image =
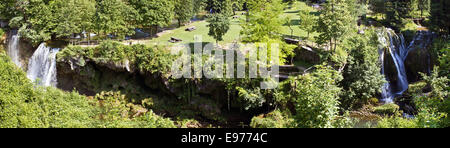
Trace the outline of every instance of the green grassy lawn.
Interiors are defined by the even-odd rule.
[[[192,24],[171,30],[166,30],[165,33],[160,33],[163,34],[159,37],[151,39],[147,44],[153,44],[151,45],[161,44],[165,44],[174,45],[174,43],[170,43],[169,41],[171,37],[175,37],[184,41],[178,43],[190,43],[194,42],[194,37],[197,36],[201,36],[203,42],[211,42],[215,43],[215,39],[212,37],[208,35],[209,29],[207,26],[209,23],[203,20],[204,21],[197,21],[192,23]],[[231,23],[229,31],[225,34],[224,39],[225,40],[218,43],[222,44],[226,43],[230,43],[241,40],[240,39],[240,33],[241,29],[240,22],[241,19],[245,18],[245,16],[239,15],[237,15],[241,17],[238,19],[232,19],[231,17]],[[194,25],[197,29],[191,32],[185,31],[186,28],[193,27]],[[236,14],[240,14],[242,13],[238,13]]]
[[[178,43],[194,43],[194,36],[202,36],[202,41],[207,43],[210,42],[215,43],[215,39],[208,35],[209,29],[207,26],[209,24],[205,21],[196,21],[189,25],[174,29],[170,30],[167,30],[158,37],[152,39],[148,41],[144,41],[144,43],[152,45],[175,45],[169,42],[170,38],[173,37],[183,40],[183,41]],[[298,14],[300,9],[310,9],[313,13],[317,13],[317,11],[311,7],[307,6],[304,2],[295,2],[286,9],[282,17],[290,17],[293,25],[291,27],[293,30],[293,36],[305,38],[307,37],[307,32],[299,28],[299,23],[300,19]],[[237,12],[238,19],[231,19],[231,24],[230,29],[224,37],[224,41],[221,41],[218,43],[223,44],[235,42],[239,42],[241,38],[240,32],[242,28],[239,23],[245,19],[245,15],[241,15],[243,12]],[[291,35],[291,29],[286,25],[284,25],[280,32],[285,35]],[[185,31],[186,28],[195,26],[196,30],[191,32]],[[309,38],[311,39],[318,34],[312,33]]]
[[[288,8],[284,11],[283,18],[290,18],[291,20],[291,27],[290,29],[288,25],[285,24],[281,30],[281,33],[285,35],[291,35],[291,29],[292,27],[292,35],[298,37],[305,38],[306,40],[307,36],[307,32],[299,28],[300,18],[299,14],[300,10],[310,10],[312,14],[317,15],[319,15],[318,14],[317,10],[309,6],[304,2],[294,2],[292,5],[288,6]],[[313,40],[314,37],[318,35],[317,33],[312,33],[311,32],[309,40]]]

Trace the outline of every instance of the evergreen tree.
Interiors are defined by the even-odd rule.
[[[444,36],[448,36],[450,33],[450,12],[450,1],[444,0],[431,0],[431,13],[430,20],[431,24],[430,28],[434,31],[439,33],[440,35]]]

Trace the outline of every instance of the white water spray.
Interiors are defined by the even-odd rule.
[[[20,61],[20,54],[19,47],[20,37],[17,31],[11,31],[11,34],[8,42],[7,51],[8,56],[10,57],[14,64],[16,64],[20,69],[22,66],[22,65]]]
[[[388,83],[384,84],[382,88],[382,101],[386,103],[393,103],[395,97],[401,96],[409,87],[409,83],[407,78],[405,66],[405,61],[410,51],[414,50],[416,46],[417,47],[425,48],[425,45],[430,43],[432,39],[424,41],[422,36],[432,32],[424,31],[419,31],[411,42],[409,46],[406,47],[404,38],[402,34],[398,35],[391,29],[387,29],[379,32],[378,34],[380,45],[379,49],[380,57],[380,61],[382,64],[382,69],[381,73],[386,76],[386,70],[384,65],[385,63],[385,55],[388,51],[388,53],[392,59],[394,65],[397,73],[396,77],[397,83],[393,84],[388,81],[391,81],[387,78]],[[393,85],[395,85],[395,90],[393,86]]]
[[[59,53],[60,48],[51,48],[46,46],[43,42],[36,50],[29,61],[28,68],[27,77],[40,85],[45,86],[56,86],[57,82],[56,73],[56,55],[58,51]]]

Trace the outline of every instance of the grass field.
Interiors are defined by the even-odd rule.
[[[148,41],[144,41],[144,43],[152,45],[174,45],[174,43],[170,43],[169,41],[171,37],[177,38],[183,40],[183,41],[179,43],[194,43],[194,36],[201,36],[203,41],[207,43],[210,42],[215,42],[215,39],[208,35],[209,29],[207,26],[208,24],[205,20],[194,22],[186,26],[170,30],[160,33],[161,35]],[[298,37],[307,38],[307,32],[299,28],[299,23],[300,19],[298,14],[301,9],[309,9],[316,13],[316,10],[311,7],[307,6],[304,2],[296,2],[287,8],[282,16],[283,18],[290,17],[292,24],[293,35]],[[242,28],[240,25],[240,22],[245,19],[245,15],[241,15],[243,12],[237,12],[238,19],[231,19],[231,23],[230,30],[226,33],[224,37],[224,41],[220,41],[219,44],[231,43],[236,41],[239,42],[241,38],[240,32]],[[291,35],[291,29],[286,25],[284,25],[281,33],[285,35]],[[191,32],[185,31],[186,28],[195,26],[196,30]],[[312,39],[316,34],[312,33],[309,38]]]

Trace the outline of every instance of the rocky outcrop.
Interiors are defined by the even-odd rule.
[[[410,46],[412,48],[409,53],[405,61],[405,66],[408,79],[409,82],[416,82],[420,80],[422,76],[418,73],[420,73],[430,74],[431,71],[433,66],[437,63],[435,58],[432,55],[431,47],[433,38],[435,37],[435,34],[429,31],[418,31],[415,38],[414,39]]]
[[[57,65],[58,88],[68,91],[76,90],[85,95],[94,95],[99,92],[104,91],[123,91],[135,94],[155,94],[174,97],[173,98],[181,97],[188,91],[192,91],[199,95],[209,98],[215,98],[218,100],[224,100],[225,84],[212,80],[192,81],[192,90],[188,90],[188,83],[183,79],[178,79],[174,80],[157,73],[144,72],[137,70],[133,64],[118,64],[111,62],[100,62],[82,58],[59,58]]]

